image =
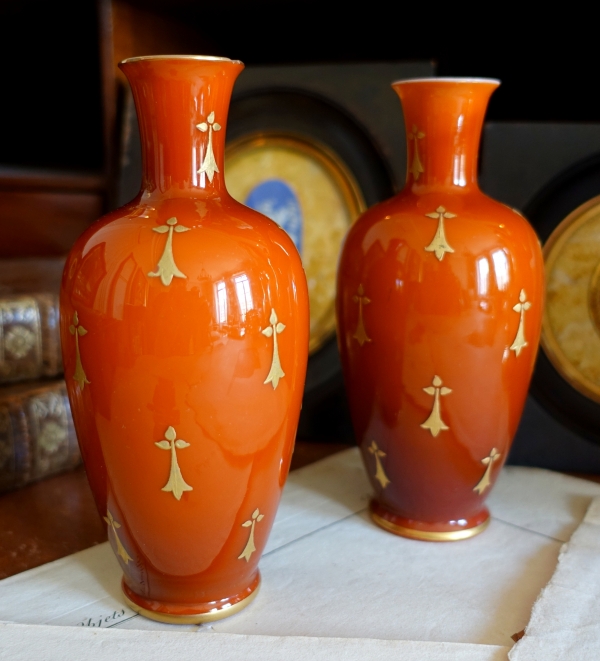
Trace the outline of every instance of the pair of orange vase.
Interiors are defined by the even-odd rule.
[[[205,622],[236,613],[255,597],[259,584],[258,562],[271,529],[289,468],[301,403],[308,355],[309,321],[307,286],[299,255],[287,234],[268,218],[232,200],[225,187],[223,164],[227,114],[233,84],[244,65],[224,58],[183,56],[131,58],[120,65],[132,86],[140,123],[144,167],[141,191],[132,202],[102,218],[79,238],[66,261],[61,296],[61,330],[66,379],[77,432],[90,484],[124,575],[123,590],[130,607],[150,618],[170,622]],[[543,297],[543,270],[540,246],[532,229],[517,212],[489,199],[478,190],[476,179],[478,143],[488,98],[498,83],[490,80],[430,79],[394,83],[403,105],[408,139],[408,176],[404,191],[370,210],[351,228],[340,259],[337,301],[338,337],[355,432],[375,494],[371,515],[379,525],[398,534],[428,540],[455,540],[478,534],[490,519],[483,502],[507,455],[523,407],[538,345]]]

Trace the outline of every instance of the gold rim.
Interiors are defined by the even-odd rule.
[[[551,328],[549,317],[548,306],[546,305],[544,310],[542,323],[541,344],[549,360],[565,380],[575,389],[588,398],[600,403],[600,387],[585,377],[570,361],[564,353],[557,340]],[[551,274],[553,268],[565,245],[576,231],[589,221],[590,213],[600,205],[600,195],[582,205],[569,214],[553,231],[543,247],[546,274]],[[590,302],[589,298],[597,284],[593,273],[588,292],[588,309]],[[594,324],[595,314],[590,310],[590,315]]]
[[[374,512],[370,512],[371,516],[375,523],[384,529],[397,535],[413,539],[425,541],[437,541],[441,542],[448,541],[458,541],[470,538],[479,534],[487,528],[490,522],[489,516],[484,522],[472,528],[454,531],[443,531],[439,532],[429,531],[423,531],[398,525],[387,520]]]
[[[168,60],[179,60],[183,59],[187,60],[223,62],[228,62],[236,64],[244,64],[238,60],[233,60],[229,58],[216,56],[194,55],[148,55],[146,56],[138,56],[124,59],[119,63],[124,64],[147,60],[159,60],[163,59]]]
[[[293,132],[271,131],[261,131],[239,138],[227,144],[225,155],[226,161],[234,159],[251,149],[267,146],[290,149],[300,153],[320,163],[341,193],[351,219],[348,228],[366,211],[367,206],[359,186],[353,174],[342,160],[330,148],[315,140],[309,140],[305,137]],[[309,354],[313,355],[331,337],[335,335],[335,300],[332,300],[329,306],[323,315],[320,322],[311,333],[309,344]]]
[[[231,616],[239,612],[249,605],[255,598],[260,588],[261,582],[260,577],[258,583],[252,593],[239,602],[227,608],[223,608],[215,612],[210,612],[197,614],[181,615],[175,615],[152,611],[140,606],[131,600],[123,590],[123,595],[128,606],[137,613],[151,620],[172,624],[197,624],[215,621]]]

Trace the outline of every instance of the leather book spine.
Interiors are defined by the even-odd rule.
[[[58,295],[50,293],[40,293],[33,295],[13,295],[0,298],[0,383],[8,383],[57,376],[62,373],[62,360],[59,335]]]
[[[60,380],[0,388],[0,492],[8,491],[49,476],[76,467],[81,460],[64,381]]]

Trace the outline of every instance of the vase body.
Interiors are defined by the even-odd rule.
[[[297,251],[286,233],[268,218],[235,202],[226,191],[223,175],[225,131],[231,88],[243,64],[222,58],[164,57],[130,59],[120,64],[132,85],[140,126],[144,166],[141,192],[131,203],[103,217],[79,238],[69,255],[64,272],[61,296],[61,333],[67,385],[85,465],[100,513],[107,523],[109,540],[124,572],[123,589],[130,606],[144,615],[167,622],[202,622],[232,614],[251,601],[259,584],[258,561],[268,538],[289,467],[304,386],[309,330],[306,282]]]
[[[527,221],[515,211],[485,196],[478,188],[476,178],[479,140],[488,99],[498,82],[478,79],[431,79],[394,83],[404,109],[408,150],[407,186],[396,196],[368,210],[350,230],[339,264],[337,298],[338,338],[354,429],[375,494],[370,509],[377,524],[397,534],[425,540],[455,540],[473,536],[484,529],[490,517],[484,502],[508,454],[524,405],[538,347],[543,299],[543,263],[539,241]]]

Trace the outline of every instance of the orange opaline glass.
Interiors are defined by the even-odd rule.
[[[165,56],[133,59],[120,64],[132,86],[141,129],[144,168],[141,192],[132,202],[102,218],[78,239],[66,262],[61,295],[61,330],[66,380],[82,454],[100,513],[107,520],[109,539],[124,572],[124,590],[134,606],[159,619],[199,621],[224,616],[253,593],[259,582],[257,565],[271,528],[289,467],[300,409],[307,361],[309,324],[306,281],[297,251],[288,235],[268,218],[234,201],[226,191],[223,173],[225,129],[232,85],[244,65],[222,58]]]
[[[476,179],[479,139],[488,99],[498,82],[473,79],[434,79],[397,82],[393,86],[401,99],[405,117],[408,151],[407,185],[397,196],[368,210],[350,230],[339,265],[337,303],[339,343],[355,433],[376,495],[371,508],[376,522],[395,533],[423,539],[447,540],[465,538],[483,529],[489,515],[483,503],[508,454],[522,412],[538,346],[543,302],[543,260],[534,230],[518,212],[488,198],[479,190]]]

